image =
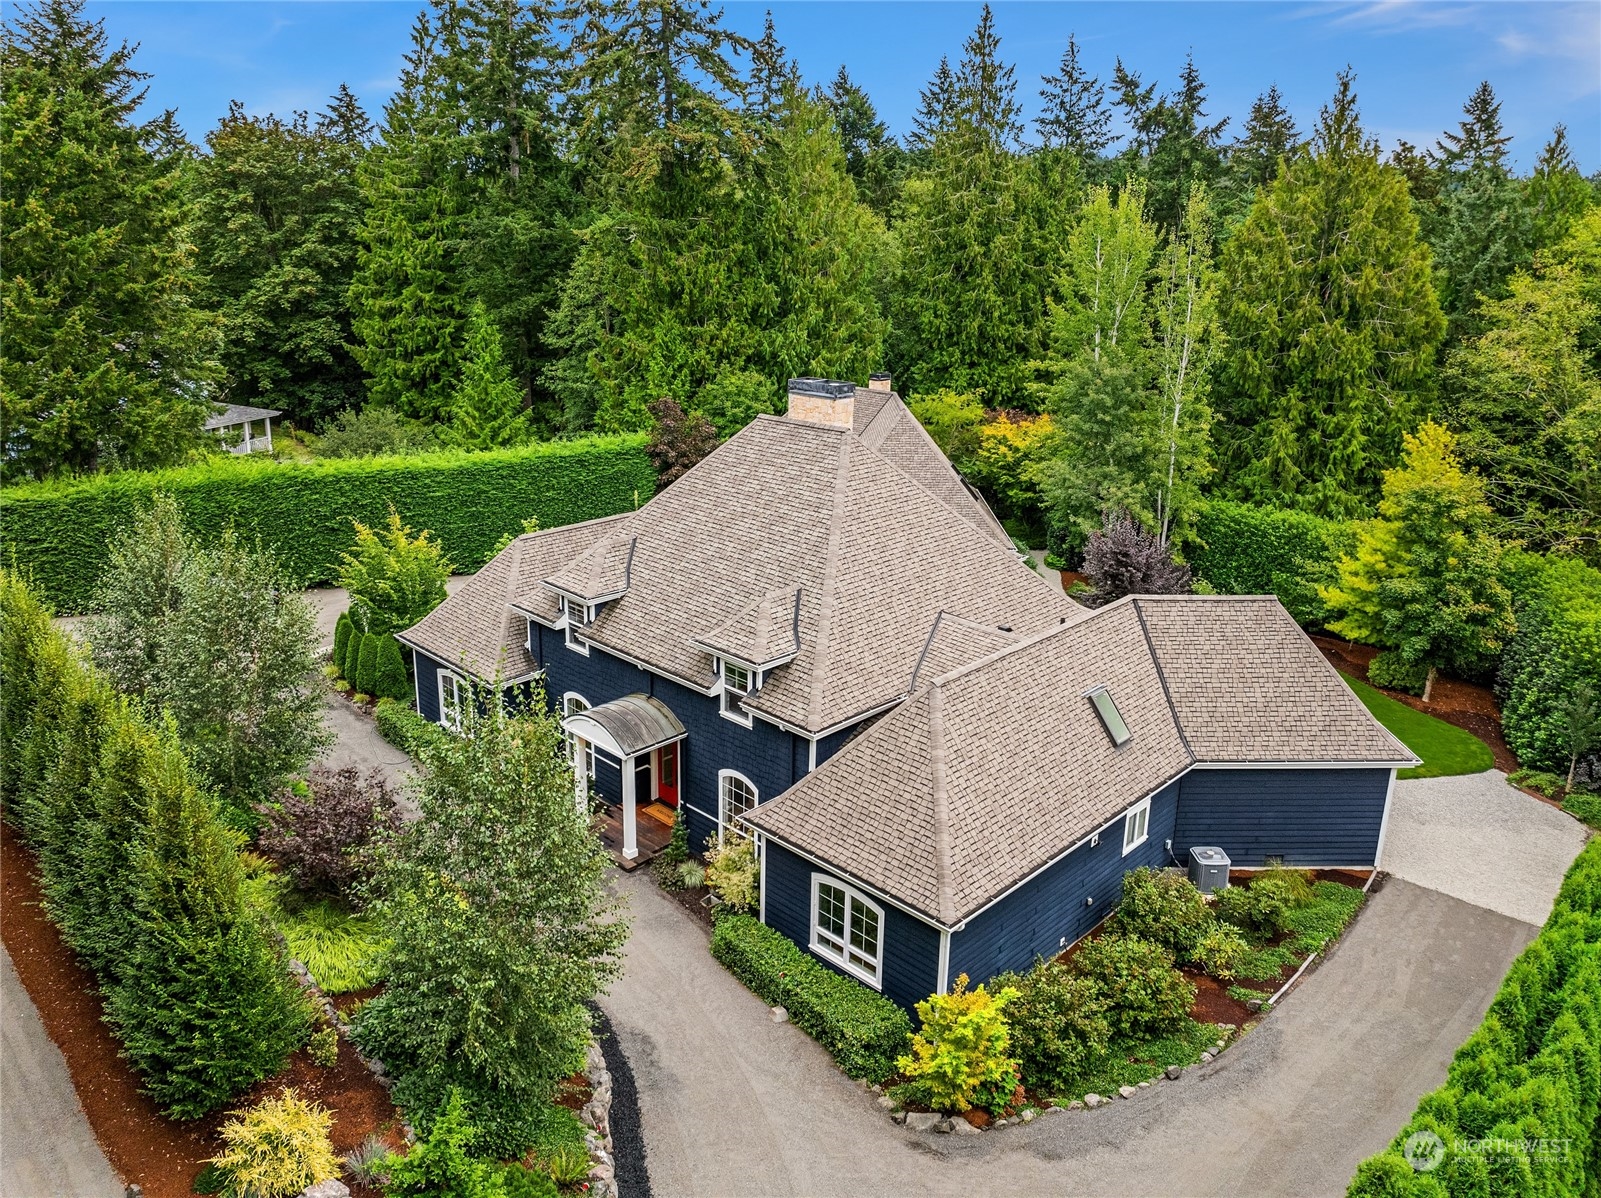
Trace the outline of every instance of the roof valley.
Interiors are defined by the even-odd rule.
[[[841,435],[833,495],[833,507],[819,597],[816,638],[813,651],[808,708],[808,722],[812,728],[822,728],[824,695],[827,679],[827,666],[833,608],[835,603],[844,520],[849,488],[849,471],[851,436]]]

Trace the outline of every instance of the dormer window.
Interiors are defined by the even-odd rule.
[[[1114,746],[1119,748],[1131,738],[1131,733],[1108,690],[1102,687],[1090,692],[1088,696]]]
[[[721,695],[720,700],[720,712],[726,717],[747,727],[751,726],[754,717],[740,708],[739,703],[751,690],[751,672],[745,665],[725,659],[720,662]]]
[[[558,600],[560,608],[565,617],[563,624],[564,632],[564,642],[567,648],[586,656],[590,653],[588,643],[578,636],[578,631],[587,621],[588,610],[586,606],[563,597]]]

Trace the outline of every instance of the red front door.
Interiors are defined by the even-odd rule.
[[[675,808],[678,804],[679,782],[678,755],[680,745],[676,742],[665,746],[658,750],[657,789],[657,798],[662,802]]]

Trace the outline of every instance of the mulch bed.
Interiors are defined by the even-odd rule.
[[[89,1123],[113,1168],[126,1181],[138,1183],[149,1198],[188,1198],[194,1178],[221,1147],[216,1134],[226,1111],[187,1124],[169,1120],[139,1089],[138,1077],[118,1054],[119,1045],[102,1019],[102,1003],[92,975],[78,963],[43,910],[33,858],[9,826],[0,825],[0,936],[50,1038],[60,1047]],[[338,1064],[327,1070],[312,1064],[303,1051],[295,1053],[284,1072],[259,1084],[236,1103],[241,1107],[291,1087],[335,1112],[332,1137],[336,1152],[349,1152],[373,1132],[383,1135],[392,1148],[402,1146],[395,1109],[386,1092],[360,1062],[351,1046],[341,1040]]]
[[[1492,691],[1484,686],[1441,675],[1436,679],[1429,704],[1407,693],[1375,687],[1385,695],[1412,708],[1470,732],[1485,742],[1492,750],[1496,768],[1510,774],[1519,769],[1519,762],[1504,740],[1499,708]],[[1349,642],[1324,634],[1316,634],[1311,638],[1329,662],[1339,670],[1370,685],[1367,668],[1379,651],[1376,647]]]

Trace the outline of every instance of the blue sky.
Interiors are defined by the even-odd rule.
[[[1580,165],[1588,173],[1601,168],[1601,7],[1592,0],[1505,0],[1499,3],[1411,0],[1272,2],[1003,2],[994,5],[1004,55],[1017,65],[1020,96],[1032,116],[1038,75],[1053,70],[1070,33],[1077,33],[1089,68],[1107,80],[1117,56],[1146,79],[1170,87],[1190,51],[1210,88],[1213,113],[1231,115],[1237,128],[1255,95],[1276,81],[1303,127],[1313,121],[1341,66],[1354,65],[1365,124],[1388,146],[1400,137],[1425,146],[1457,121],[1463,100],[1482,78],[1496,87],[1518,164],[1527,166],[1557,121],[1565,122]],[[90,0],[90,15],[104,19],[111,36],[141,43],[137,64],[151,74],[149,104],[175,108],[188,135],[199,140],[236,97],[255,113],[318,107],[340,82],[348,83],[376,117],[397,78],[418,0]],[[726,4],[726,19],[734,27],[757,36],[769,5],[785,43],[809,82],[828,82],[843,63],[868,90],[893,130],[905,132],[924,84],[944,53],[956,59],[981,7],[963,0],[883,2],[792,0]]]

